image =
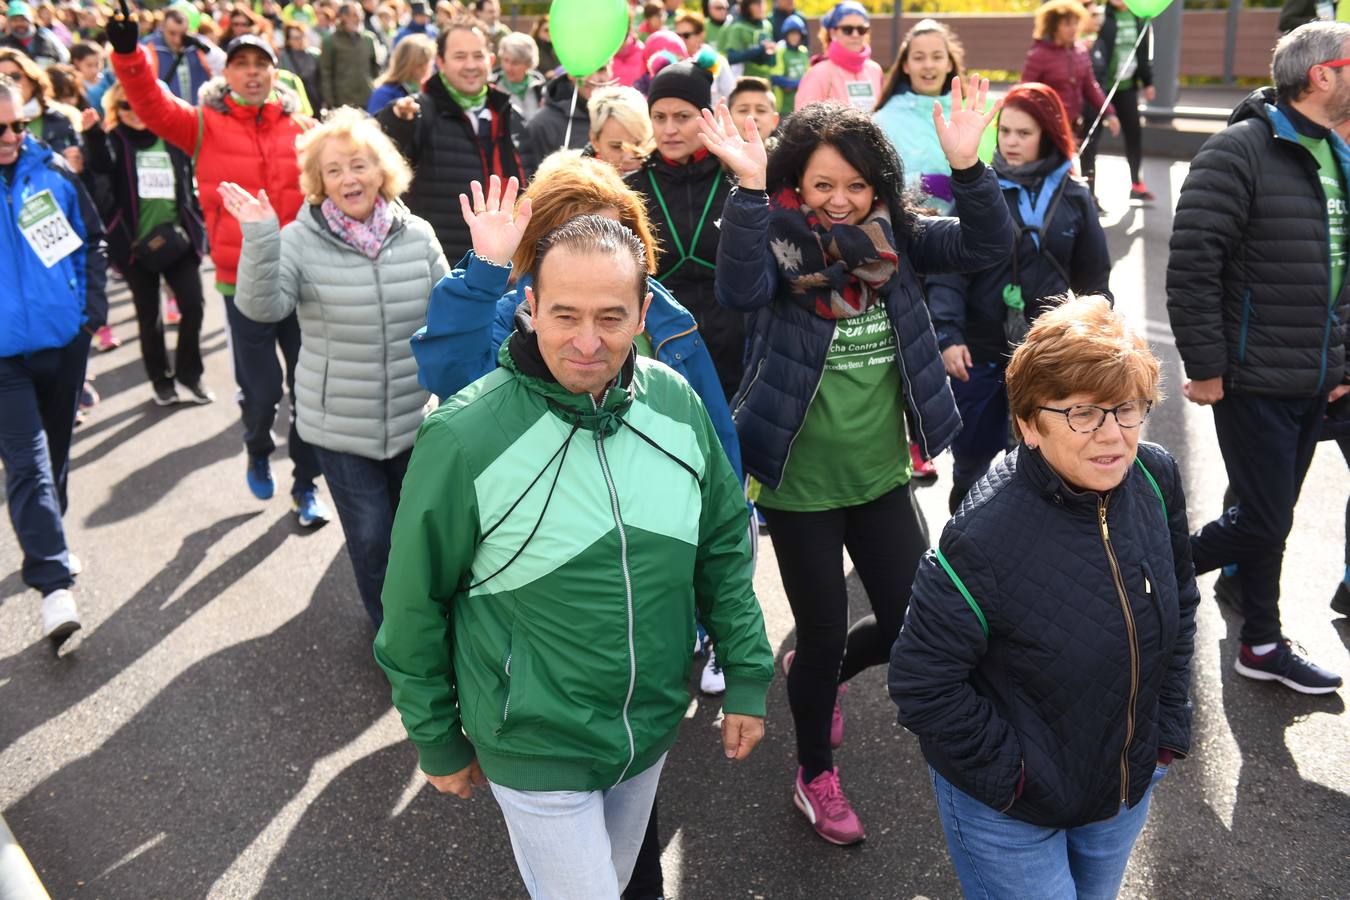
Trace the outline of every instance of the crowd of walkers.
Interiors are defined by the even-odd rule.
[[[859,672],[885,664],[900,723],[919,737],[956,872],[968,896],[1114,896],[1158,782],[1191,748],[1189,683],[1200,573],[1223,568],[1219,592],[1243,617],[1237,672],[1310,694],[1336,691],[1342,679],[1304,658],[1279,626],[1280,561],[1315,442],[1345,432],[1347,212],[1350,24],[1311,23],[1286,34],[1274,52],[1271,87],[1253,94],[1195,159],[1178,201],[1166,297],[1192,403],[1211,405],[1231,488],[1224,515],[1191,534],[1178,462],[1139,432],[1162,393],[1158,360],[1114,302],[1094,175],[1094,124],[1124,135],[1134,203],[1154,200],[1142,179],[1139,102],[1153,99],[1146,21],[1115,0],[1094,13],[1073,0],[1050,0],[1039,9],[1022,79],[994,101],[950,24],[924,18],[907,31],[889,67],[872,58],[867,8],[842,0],[810,31],[790,0],[632,5],[630,35],[608,63],[574,74],[561,65],[544,14],[527,33],[505,25],[497,0],[178,2],[160,11],[12,1],[0,36],[0,174],[8,200],[0,257],[20,277],[0,302],[0,456],[26,584],[41,594],[42,634],[59,642],[81,627],[73,586],[81,568],[63,529],[72,428],[96,395],[86,378],[88,352],[118,346],[107,324],[109,278],[126,282],[153,403],[213,403],[201,355],[205,258],[224,305],[245,450],[243,486],[261,502],[274,497],[275,418],[287,394],[292,511],[303,528],[337,518],[393,697],[430,783],[461,798],[488,787],[502,810],[525,888],[535,897],[661,896],[658,780],[686,708],[691,653],[704,657],[700,688],[722,698],[725,756],[743,760],[759,742],[775,664],[752,583],[759,534],[768,534],[795,625],[796,645],[780,657],[797,749],[791,799],[820,838],[844,846],[866,838],[840,778],[845,693]],[[935,541],[914,498],[951,450],[950,520]],[[865,588],[871,613],[850,623],[844,551]],[[1350,556],[1332,608],[1350,616]]]

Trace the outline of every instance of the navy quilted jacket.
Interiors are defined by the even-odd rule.
[[[745,372],[731,405],[746,473],[772,488],[779,486],[793,440],[802,426],[822,376],[836,322],[815,315],[792,299],[768,244],[769,204],[765,192],[734,190],[724,206],[717,257],[716,297],[721,306],[749,313]],[[961,219],[921,217],[909,240],[897,235],[900,264],[899,280],[885,303],[896,337],[910,438],[930,460],[949,445],[961,427],[919,279],[922,275],[980,270],[1001,260],[1014,239],[1012,221],[993,171],[981,165],[953,176],[952,185]]]
[[[1157,492],[1136,463],[1120,486],[1104,495],[1070,489],[1048,466],[1039,452],[1020,446],[982,478],[944,530],[937,548],[972,596],[967,602],[933,550],[920,563],[906,620],[892,653],[888,685],[902,725],[918,735],[927,762],[962,791],[1014,818],[1051,828],[1075,827],[1115,815],[1122,801],[1137,805],[1151,781],[1160,747],[1182,757],[1189,751],[1191,710],[1189,684],[1198,591],[1191,557],[1183,488],[1176,462],[1159,446],[1140,442],[1137,455],[1158,484]]]

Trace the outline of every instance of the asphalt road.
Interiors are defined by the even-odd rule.
[[[16,542],[0,535],[0,808],[54,897],[523,897],[496,806],[484,795],[466,803],[425,788],[370,653],[371,632],[357,596],[338,525],[304,533],[281,498],[262,504],[248,494],[220,300],[211,295],[204,336],[208,381],[222,398],[212,407],[154,407],[138,356],[131,303],[116,303],[112,322],[127,345],[90,361],[103,402],[76,433],[67,528],[86,568],[77,589],[86,627],[57,656],[39,636],[37,595],[22,588]],[[1206,576],[1194,667],[1194,753],[1166,776],[1123,889],[1126,897],[1312,898],[1350,895],[1350,721],[1342,695],[1306,697],[1232,673],[1237,623],[1212,600]],[[959,895],[916,740],[896,726],[880,669],[860,675],[845,702],[848,736],[837,757],[846,790],[869,831],[864,846],[841,850],[817,839],[789,801],[794,768],[790,722],[781,678],[771,690],[767,738],[748,762],[722,760],[715,732],[717,704],[698,697],[668,762],[660,793],[666,885],[674,898],[955,897]],[[1209,414],[1180,399],[1181,374],[1166,322],[1163,285],[1171,205],[1186,166],[1150,160],[1145,177],[1161,198],[1151,209],[1126,206],[1123,161],[1107,157],[1100,162],[1118,302],[1141,326],[1165,362],[1167,399],[1147,426],[1149,438],[1169,446],[1184,466],[1193,526],[1219,511],[1225,481]],[[1334,620],[1327,604],[1342,569],[1343,514],[1350,476],[1334,444],[1318,451],[1298,511],[1283,576],[1285,629],[1323,663],[1350,675],[1350,620]],[[790,650],[795,636],[767,540],[756,580],[775,652]],[[942,482],[918,492],[934,532],[946,518],[947,461]],[[284,497],[290,466],[279,453],[276,467]],[[856,614],[867,605],[853,578]]]

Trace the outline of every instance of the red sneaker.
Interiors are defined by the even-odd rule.
[[[94,342],[96,349],[100,352],[106,352],[121,346],[120,340],[114,335],[110,326],[104,325],[97,330],[94,337]]]
[[[1155,195],[1147,188],[1143,181],[1132,184],[1130,195],[1130,199],[1145,202],[1151,202],[1156,199]]]
[[[938,478],[938,471],[932,462],[923,458],[917,445],[912,443],[909,447],[912,464],[912,478],[917,484],[930,485],[936,482]]]
[[[843,792],[836,768],[821,774],[809,783],[804,783],[802,779],[803,772],[799,766],[795,783],[794,802],[811,823],[816,833],[829,842],[843,846],[859,843],[866,838],[860,821]]]

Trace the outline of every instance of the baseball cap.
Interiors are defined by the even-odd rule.
[[[238,53],[250,48],[259,50],[266,56],[273,66],[277,66],[277,58],[273,49],[266,39],[260,36],[251,34],[245,34],[231,40],[226,48],[226,63],[232,60]]]
[[[8,4],[6,12],[6,18],[23,18],[34,22],[34,16],[32,8],[29,3],[19,0],[12,0]]]

